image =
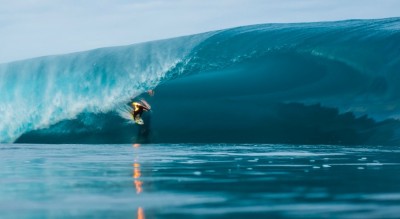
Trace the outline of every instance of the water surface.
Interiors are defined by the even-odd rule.
[[[400,218],[400,147],[366,146],[353,147],[318,145],[311,146],[303,145],[192,144],[100,145],[52,145],[6,144],[0,146],[0,218],[7,218],[241,218],[245,217],[262,218]]]

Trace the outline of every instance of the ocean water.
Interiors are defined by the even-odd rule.
[[[299,218],[400,218],[400,120],[400,18],[287,24],[264,24],[240,27],[138,44],[98,49],[68,54],[43,57],[0,64],[0,218]],[[152,110],[143,114],[144,126],[138,126],[130,120],[128,105],[143,98],[152,106]],[[153,97],[146,93],[150,89],[156,93]]]
[[[45,144],[2,144],[0,150],[0,218],[194,218],[363,218],[400,218],[400,146],[347,146],[313,145],[257,144],[132,144],[89,145]]]

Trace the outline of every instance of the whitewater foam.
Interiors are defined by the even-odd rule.
[[[163,41],[159,41],[121,47],[98,49],[90,51],[58,56],[53,56],[9,63],[0,65],[0,113],[1,117],[0,130],[0,142],[11,142],[25,132],[40,128],[44,128],[59,121],[73,119],[79,114],[84,112],[103,113],[123,104],[148,89],[152,89],[164,78],[166,73],[180,63],[191,50],[195,46],[209,34],[202,34]]]

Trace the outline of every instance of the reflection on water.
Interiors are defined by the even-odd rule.
[[[142,191],[143,190],[142,187],[143,182],[140,179],[141,176],[140,163],[138,163],[139,158],[137,153],[135,156],[133,166],[133,173],[134,183],[137,195],[138,193],[139,195]],[[133,147],[136,149],[140,147],[142,145],[138,144],[133,144]]]
[[[139,179],[141,175],[140,168],[140,164],[138,163],[134,163],[133,166],[134,166],[134,170],[133,174],[135,189],[136,189],[136,193],[139,194],[142,192],[142,186],[143,182]]]
[[[362,147],[287,145],[246,145],[222,144],[207,145],[171,144],[165,145],[145,144],[132,145],[0,145],[0,218],[157,218],[341,218],[399,218],[400,212],[400,165],[400,147]]]
[[[139,159],[138,154],[135,154],[134,162],[132,166],[133,166],[133,176],[135,189],[137,194],[139,194],[143,191],[143,187],[142,189],[143,182],[140,180],[141,174]],[[142,207],[138,207],[137,212],[137,219],[145,219],[144,211]],[[133,148],[138,149],[141,145],[142,144],[133,144]]]
[[[145,219],[144,211],[143,208],[139,207],[137,211],[137,219]]]

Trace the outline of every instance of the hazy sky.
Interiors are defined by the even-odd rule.
[[[128,44],[191,34],[237,26],[262,23],[279,22],[297,22],[339,20],[357,18],[373,18],[400,17],[400,0],[0,0],[0,63],[39,56],[66,53],[102,47]]]

